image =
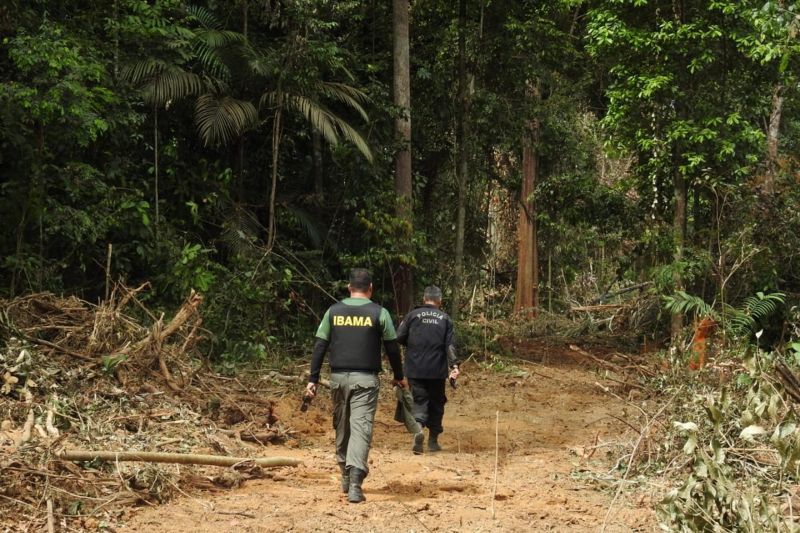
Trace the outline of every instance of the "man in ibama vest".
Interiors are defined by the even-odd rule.
[[[379,392],[379,373],[381,369],[381,343],[385,349],[394,375],[393,384],[405,387],[401,356],[393,323],[387,310],[370,300],[373,290],[371,274],[366,270],[358,268],[351,271],[348,288],[351,296],[331,306],[325,314],[316,333],[316,342],[312,357],[310,378],[306,391],[307,396],[315,397],[324,356],[328,353],[331,370],[331,394],[333,402],[333,424],[336,431],[336,454],[341,473],[341,488],[351,503],[358,503],[365,500],[361,484],[369,472],[368,459]]]
[[[429,430],[428,452],[442,451],[437,437],[443,432],[442,420],[446,401],[445,384],[447,377],[454,384],[459,372],[453,323],[449,316],[440,309],[442,301],[442,292],[438,287],[430,286],[425,288],[423,296],[423,305],[415,308],[404,318],[397,330],[397,338],[399,343],[406,346],[405,361],[405,370],[413,398],[413,414],[418,423]],[[420,432],[414,435],[412,450],[415,454],[423,453],[424,433]]]

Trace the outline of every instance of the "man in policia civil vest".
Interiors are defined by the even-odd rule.
[[[351,271],[348,288],[351,296],[331,306],[325,314],[316,333],[316,342],[312,357],[310,378],[306,391],[307,396],[315,396],[323,360],[327,351],[331,370],[331,394],[333,402],[333,423],[336,434],[335,440],[337,460],[341,471],[341,488],[351,503],[359,503],[365,500],[361,484],[369,472],[368,459],[379,392],[379,373],[381,369],[381,343],[386,351],[394,376],[392,383],[401,387],[407,386],[403,379],[402,361],[393,323],[387,310],[370,300],[372,293],[372,278],[367,270],[358,268]]]
[[[430,286],[424,290],[423,305],[415,308],[404,318],[397,330],[397,341],[406,346],[405,361],[405,372],[413,398],[413,414],[418,423],[429,430],[428,452],[442,451],[437,438],[443,431],[442,422],[446,400],[445,383],[448,377],[455,382],[459,372],[453,324],[449,316],[441,310],[442,292],[438,287]],[[415,454],[423,453],[424,432],[414,434],[412,450]]]

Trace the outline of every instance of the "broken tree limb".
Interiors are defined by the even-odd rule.
[[[41,339],[22,334],[21,336],[26,340],[32,343],[48,347],[61,352],[89,362],[96,362],[95,359],[87,355],[79,353],[43,339]]]
[[[645,282],[631,286],[612,292],[605,291],[606,293],[595,299],[591,304],[602,304],[606,299],[639,289],[642,289],[649,286],[653,284],[652,282]]]
[[[90,461],[119,462],[136,461],[158,463],[185,464],[193,464],[230,467],[242,463],[252,463],[257,466],[263,467],[296,466],[303,462],[299,459],[284,457],[271,457],[249,458],[217,456],[213,455],[169,453],[155,452],[123,452],[80,450],[65,450],[58,454],[58,459],[73,461]]]
[[[243,441],[250,442],[254,442],[260,444],[277,442],[281,442],[286,440],[289,435],[285,432],[277,431],[273,430],[259,433],[248,431],[220,430],[222,434],[238,438]]]

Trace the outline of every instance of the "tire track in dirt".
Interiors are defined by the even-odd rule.
[[[143,509],[132,517],[123,531],[166,531],[200,533],[226,531],[341,531],[362,533],[392,531],[414,532],[551,531],[599,531],[612,497],[612,491],[592,482],[588,473],[608,472],[616,457],[606,457],[602,446],[586,460],[580,451],[599,443],[630,441],[623,426],[608,415],[621,415],[624,404],[600,392],[594,384],[596,376],[584,368],[519,362],[517,375],[485,372],[472,365],[457,391],[449,390],[444,433],[440,440],[446,451],[414,457],[410,451],[410,436],[393,419],[394,404],[390,388],[383,386],[370,461],[372,470],[364,485],[367,503],[350,505],[338,490],[338,469],[333,458],[333,431],[330,425],[329,401],[322,396],[306,414],[294,413],[298,406],[288,400],[279,402],[277,412],[303,436],[293,447],[271,446],[259,454],[296,456],[306,461],[300,468],[272,470],[269,478],[248,481],[243,487],[214,495],[199,493],[158,507]],[[607,532],[656,530],[649,494],[632,494],[617,501]],[[499,412],[498,470],[496,496],[492,503],[495,456],[495,413]]]

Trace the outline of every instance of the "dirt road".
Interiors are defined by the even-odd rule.
[[[608,444],[630,439],[624,426],[608,415],[621,415],[624,404],[601,392],[594,384],[598,377],[579,365],[563,366],[520,362],[517,371],[498,373],[472,367],[457,391],[449,391],[442,453],[415,456],[410,453],[410,436],[392,419],[394,404],[389,386],[383,388],[371,455],[371,472],[365,483],[366,503],[350,505],[338,491],[338,470],[332,455],[333,430],[330,426],[329,401],[324,394],[306,414],[296,413],[297,405],[288,399],[278,404],[278,411],[301,436],[294,445],[268,447],[263,455],[288,455],[304,459],[304,466],[271,471],[271,478],[247,481],[243,487],[219,494],[188,496],[159,507],[143,509],[131,518],[124,531],[220,532],[225,531],[336,531],[361,532],[600,531],[614,491],[594,481],[594,474],[608,473],[617,457],[607,457]],[[653,531],[656,526],[648,494],[627,494],[615,503],[606,532]],[[498,436],[496,488],[495,484],[496,428]]]

